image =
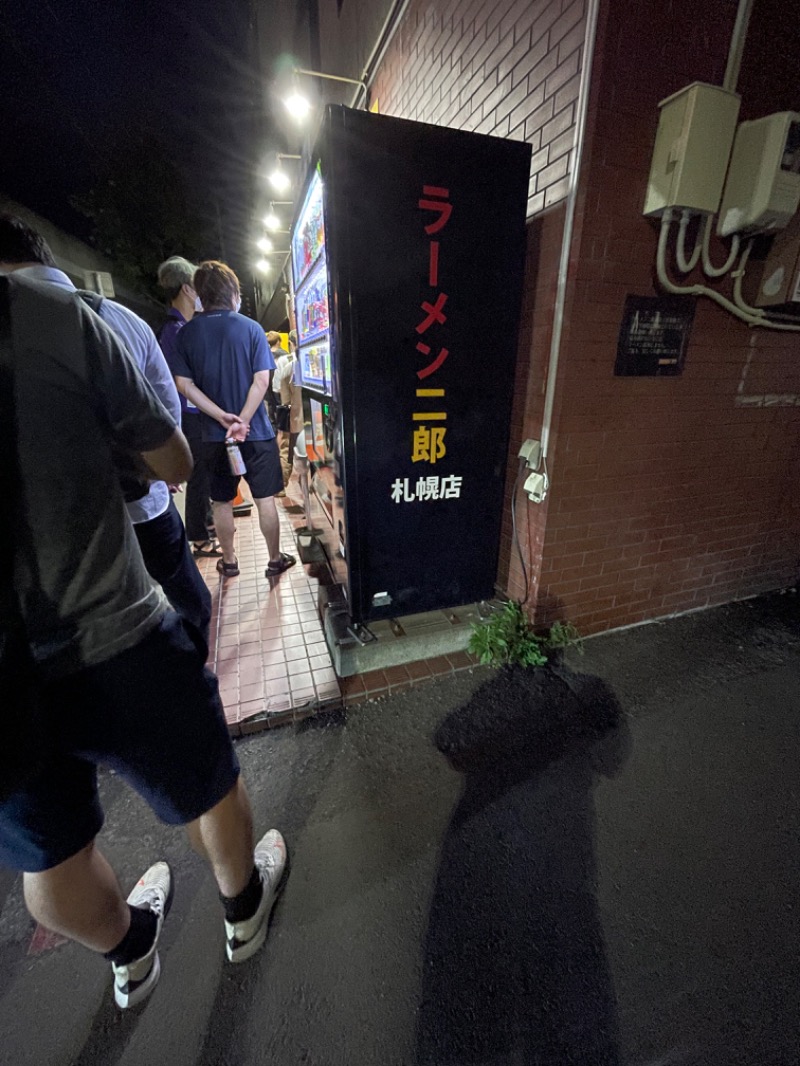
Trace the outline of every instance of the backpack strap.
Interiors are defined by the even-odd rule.
[[[84,290],[80,289],[76,292],[95,313],[99,314],[104,300],[103,295],[90,290]]]
[[[45,755],[46,737],[38,698],[39,680],[34,666],[15,583],[15,560],[21,545],[23,520],[22,507],[22,490],[17,450],[14,354],[12,340],[9,279],[0,275],[0,493],[4,502],[4,517],[0,527],[0,552],[4,561],[0,577],[0,690],[3,694],[0,715],[0,802],[6,799],[41,767]]]

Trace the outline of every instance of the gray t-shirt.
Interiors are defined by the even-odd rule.
[[[119,340],[75,294],[13,275],[9,276],[19,464],[25,519],[19,532],[14,580],[34,655],[49,676],[63,675],[103,661],[136,644],[157,624],[165,609],[165,599],[146,571],[119,486],[119,465],[126,457],[164,445],[176,425]]]

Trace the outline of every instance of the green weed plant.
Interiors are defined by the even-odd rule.
[[[518,665],[525,667],[544,666],[548,660],[547,650],[562,649],[572,646],[582,650],[581,638],[575,626],[567,622],[555,622],[548,634],[540,636],[535,633],[521,605],[514,601],[508,601],[487,619],[474,625],[468,647],[470,652],[477,657],[482,664],[495,666]]]

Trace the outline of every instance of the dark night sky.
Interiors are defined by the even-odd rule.
[[[234,247],[247,236],[247,182],[257,154],[254,150],[254,113],[258,92],[249,57],[247,0],[197,0],[167,4],[160,0],[128,0],[124,2],[93,0],[0,0],[0,120],[3,132],[0,153],[0,189],[71,232],[86,234],[86,222],[69,207],[69,196],[86,193],[102,169],[115,142],[139,129],[164,141],[189,182],[189,188],[219,200],[229,257],[235,260]]]

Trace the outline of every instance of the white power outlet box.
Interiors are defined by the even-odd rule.
[[[643,214],[660,217],[669,208],[687,209],[696,213],[713,214],[718,210],[735,133],[740,104],[739,96],[718,86],[695,82],[662,101]]]
[[[743,122],[738,127],[719,216],[718,232],[722,237],[735,233],[750,234],[772,232],[784,228],[800,206],[800,112],[780,112],[752,121]]]
[[[540,465],[541,459],[541,442],[537,440],[527,439],[522,445],[518,454],[519,458],[525,459],[527,466],[532,469],[536,469]]]
[[[549,487],[549,481],[546,474],[534,472],[529,475],[524,484],[524,489],[532,503],[542,503],[546,497]]]

